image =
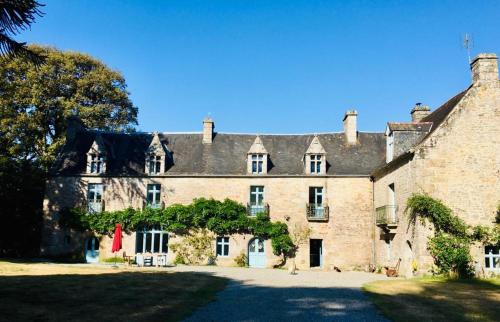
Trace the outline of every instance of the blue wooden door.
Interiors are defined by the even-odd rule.
[[[254,238],[249,242],[248,249],[248,259],[249,265],[250,267],[261,268],[265,268],[266,266],[266,261],[265,244],[263,239],[258,238]]]
[[[86,262],[89,263],[97,263],[99,260],[99,240],[95,237],[91,237],[86,240],[85,245],[85,254]]]

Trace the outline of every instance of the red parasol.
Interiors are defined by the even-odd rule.
[[[122,249],[122,229],[121,224],[117,223],[116,226],[114,234],[112,249],[112,253],[117,252]]]

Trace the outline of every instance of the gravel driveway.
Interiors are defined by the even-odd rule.
[[[217,300],[196,311],[185,321],[387,321],[375,308],[364,295],[361,289],[362,284],[375,280],[386,279],[382,275],[354,272],[339,273],[316,271],[302,271],[293,277],[283,270],[211,267],[188,267],[182,266],[174,268],[174,271],[189,271],[204,272],[232,279],[227,288],[218,294]]]

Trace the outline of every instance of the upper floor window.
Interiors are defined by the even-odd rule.
[[[105,159],[103,155],[99,154],[91,154],[89,155],[90,161],[90,173],[101,174],[99,173],[104,173],[104,165]]]
[[[101,212],[103,209],[102,195],[103,193],[103,185],[99,183],[90,183],[88,186],[88,192],[87,196],[88,206],[88,211],[91,212]]]
[[[249,211],[249,215],[254,216],[258,213],[263,212],[265,212],[264,195],[264,187],[262,186],[251,186],[250,189],[250,196]]]
[[[324,194],[323,187],[309,187],[309,197],[308,212],[310,217],[316,218],[320,218],[324,216],[325,215]]]
[[[252,164],[251,166],[252,170],[252,174],[259,174],[263,173],[263,164],[264,158],[262,154],[255,154],[251,155],[251,160]]]
[[[162,157],[157,155],[151,155],[149,158],[149,174],[157,174],[161,173],[162,159]]]
[[[216,242],[216,252],[217,256],[226,257],[229,255],[229,237],[217,237]]]
[[[310,173],[313,174],[321,174],[322,159],[322,155],[310,155]]]
[[[152,208],[160,208],[161,206],[161,185],[159,184],[148,184],[147,187],[147,205]]]

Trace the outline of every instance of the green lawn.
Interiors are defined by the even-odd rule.
[[[215,293],[223,289],[227,281],[222,278],[203,273],[171,272],[164,270],[102,267],[79,265],[43,264],[26,264],[0,261],[0,321],[177,321],[187,316],[195,309],[215,299]]]
[[[386,316],[394,321],[416,321],[420,322],[435,321],[500,321],[500,279],[463,281],[438,278],[380,281],[369,283],[364,286],[365,291],[375,304]]]

